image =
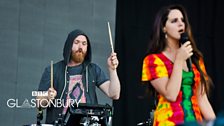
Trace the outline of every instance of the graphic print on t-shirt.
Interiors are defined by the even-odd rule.
[[[70,79],[68,92],[69,98],[72,98],[79,102],[79,100],[81,100],[80,102],[82,103],[86,103],[86,101],[84,93],[84,87],[82,81],[82,75],[72,75],[74,76],[70,76]]]
[[[86,103],[86,98],[84,94],[84,87],[82,81],[82,75],[71,75],[69,81],[68,93],[66,103],[66,107],[64,109],[63,113],[65,113],[67,109],[68,105],[67,107],[68,104],[69,106],[71,101],[68,99],[73,99],[77,102],[75,103]]]

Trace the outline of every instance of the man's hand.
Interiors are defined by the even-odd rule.
[[[37,108],[46,108],[48,106],[48,102],[51,100],[55,99],[56,95],[57,95],[57,91],[53,88],[49,88],[48,91],[48,95],[46,96],[37,96],[36,100],[37,98]]]
[[[57,95],[57,91],[53,88],[49,88],[48,91],[48,100],[52,100],[55,99],[56,95]]]
[[[115,53],[111,53],[111,54],[107,61],[108,65],[110,69],[115,70],[118,66],[119,62],[117,58],[117,54]]]

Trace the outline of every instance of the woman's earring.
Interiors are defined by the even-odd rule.
[[[167,40],[167,34],[165,32],[165,37]]]

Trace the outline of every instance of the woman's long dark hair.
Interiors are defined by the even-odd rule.
[[[171,10],[177,9],[180,10],[183,15],[185,26],[185,31],[188,35],[191,42],[191,43],[193,50],[192,62],[196,65],[196,67],[200,73],[201,79],[201,83],[204,88],[201,92],[205,91],[208,95],[209,94],[209,90],[211,85],[212,85],[212,82],[210,78],[207,74],[203,72],[199,65],[199,59],[204,57],[203,56],[202,54],[196,46],[195,40],[194,40],[191,28],[186,11],[183,6],[179,5],[171,5],[163,8],[157,13],[153,27],[150,43],[147,54],[160,53],[166,49],[167,44],[165,36],[165,34],[163,31],[163,29],[165,25],[168,18],[168,16]]]

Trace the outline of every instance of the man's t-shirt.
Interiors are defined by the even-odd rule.
[[[73,99],[77,101],[78,102],[82,103],[86,103],[86,98],[84,94],[84,87],[82,81],[82,75],[81,73],[82,69],[82,65],[77,65],[79,66],[72,67],[68,67],[69,83],[67,96],[66,105],[63,111],[64,115],[66,112],[69,104],[70,106],[71,102],[69,99]]]
[[[67,81],[70,81],[66,84],[69,84],[68,90],[66,91],[68,95],[71,93],[73,93],[73,95],[71,95],[73,98],[81,96],[81,101],[85,103],[86,102],[85,93],[84,95],[85,90],[82,81],[82,70],[83,65],[77,65],[79,66],[69,67],[68,66],[67,72],[67,76],[69,76]],[[92,64],[92,71],[95,71],[91,74],[94,74],[94,80],[95,86],[99,87],[99,86],[110,79],[108,77],[97,64]],[[38,90],[41,91],[47,91],[50,87],[50,66],[48,66],[45,70],[42,76],[39,86]],[[56,86],[59,85],[63,85],[65,84],[57,81],[59,76],[61,77],[65,74],[63,73],[60,75],[56,75],[58,74],[57,67],[55,67],[53,71],[57,73],[54,73],[54,80],[56,80],[54,83],[54,87],[57,92],[60,90],[56,88],[60,86]],[[79,86],[76,86],[81,88],[74,89],[74,88],[77,84]],[[88,88],[93,88],[93,86],[88,86]],[[58,93],[57,96],[61,96],[62,95]],[[82,92],[81,94],[76,92]],[[75,90],[76,90],[75,92],[71,92]],[[67,96],[66,98],[67,98],[71,96]],[[91,84],[93,83],[89,83],[89,85]],[[61,100],[63,100],[62,98]],[[65,105],[66,107],[66,104]]]
[[[82,65],[77,65],[79,66],[69,67],[68,66],[69,83],[68,89],[66,106],[63,111],[63,113],[67,113],[66,112],[68,105],[70,105],[71,100],[67,100],[70,99],[76,100],[74,101],[77,103],[86,103],[86,98],[84,93],[85,91],[84,85],[82,81]],[[97,86],[99,86],[104,82],[108,80],[107,76],[104,73],[99,67],[96,67],[97,82]]]

